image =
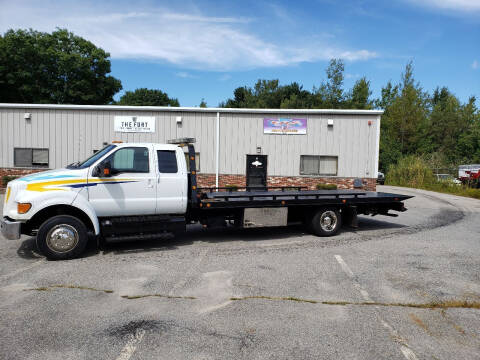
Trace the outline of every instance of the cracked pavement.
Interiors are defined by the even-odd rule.
[[[25,237],[18,241],[0,240],[0,352],[2,359],[276,359],[480,359],[480,201],[419,190],[379,186],[380,191],[397,192],[416,196],[405,203],[408,210],[397,218],[361,216],[358,230],[345,228],[337,237],[319,238],[306,234],[299,225],[287,228],[203,231],[195,225],[182,237],[132,243],[111,244],[98,253],[92,247],[82,259],[50,263],[37,253],[33,238]]]

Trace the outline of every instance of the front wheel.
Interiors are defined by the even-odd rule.
[[[310,228],[315,235],[324,237],[328,236],[332,236],[336,234],[339,230],[341,226],[342,221],[341,214],[338,209],[332,208],[323,208],[318,211],[314,215],[311,220]]]
[[[42,253],[50,260],[61,260],[74,258],[79,256],[84,250],[88,242],[87,229],[83,222],[76,217],[64,215],[58,215],[47,220],[40,226],[36,240],[37,246]]]

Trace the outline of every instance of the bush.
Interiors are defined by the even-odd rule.
[[[328,184],[320,183],[316,185],[316,189],[319,190],[337,190],[337,185],[335,184]]]
[[[2,178],[2,184],[5,186],[7,186],[8,182],[9,182],[16,179],[17,178],[19,177],[17,176],[12,176],[4,175]]]
[[[432,184],[436,182],[435,176],[424,160],[418,157],[412,155],[400,159],[397,164],[390,167],[386,175],[385,183],[391,185],[403,186],[420,188]]]
[[[238,185],[232,184],[226,184],[225,187],[226,189],[227,187],[227,191],[238,191],[239,187]]]

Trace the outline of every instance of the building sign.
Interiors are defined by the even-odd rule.
[[[114,132],[124,132],[131,133],[129,132],[138,133],[148,133],[155,132],[155,117],[135,116],[114,116]]]
[[[264,118],[263,123],[264,134],[282,134],[303,135],[307,133],[307,119],[295,118]]]

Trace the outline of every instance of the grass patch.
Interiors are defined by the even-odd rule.
[[[346,306],[350,305],[355,306],[373,306],[396,307],[400,307],[424,309],[448,309],[453,308],[476,309],[480,309],[480,302],[474,302],[458,300],[449,300],[441,302],[419,303],[389,303],[368,301],[368,302],[333,301],[321,301],[291,297],[276,297],[259,295],[257,296],[233,297],[229,299],[233,301],[238,301],[254,299],[281,301],[290,301],[325,305]]]
[[[292,297],[281,297],[261,296],[248,296],[244,297],[233,297],[229,300],[236,301],[254,299],[275,300],[278,301],[289,301],[302,302],[316,304],[318,303],[318,301],[298,298]]]
[[[184,299],[195,300],[196,298],[197,297],[189,296],[175,296],[160,294],[144,294],[142,295],[122,295],[121,297],[129,300],[145,298],[150,297],[157,297],[171,299]]]
[[[390,168],[386,175],[385,184],[390,185],[415,188],[461,196],[480,199],[480,190],[463,185],[456,184],[451,181],[438,181],[430,168],[425,161],[420,158],[413,156],[408,156],[399,160],[398,163]]]
[[[27,289],[24,290],[31,291],[29,290],[42,291],[50,291],[54,289],[55,288],[61,288],[76,289],[93,291],[100,292],[109,293],[109,294],[114,292],[113,290],[109,290],[99,289],[88,287],[83,286],[71,285],[56,284],[54,285],[50,285],[50,286]]]

